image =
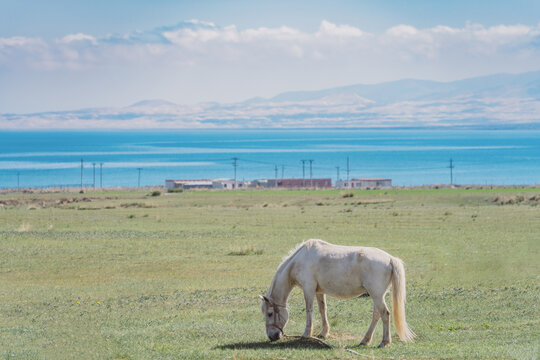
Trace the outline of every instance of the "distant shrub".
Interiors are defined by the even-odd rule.
[[[151,196],[156,197],[156,196],[160,196],[161,195],[161,191],[155,190],[157,191],[153,191],[151,194]]]
[[[227,254],[230,256],[238,256],[257,255],[261,255],[263,254],[263,250],[258,250],[252,247],[245,247],[247,248],[243,248],[236,250],[231,251]]]
[[[148,204],[144,203],[132,202],[134,203],[123,203],[119,206],[126,208],[134,207],[139,208],[155,208],[156,206],[152,204]]]
[[[351,192],[343,192],[345,193],[341,193],[341,197],[344,198],[351,198],[355,195]]]
[[[496,197],[492,199],[492,202],[499,205],[506,205],[523,204],[527,204],[533,206],[537,206],[540,199],[540,197],[535,195],[534,195],[526,197],[522,195],[515,195],[513,196],[496,196]]]
[[[170,193],[181,193],[185,190],[179,188],[177,189],[168,189],[167,192]]]

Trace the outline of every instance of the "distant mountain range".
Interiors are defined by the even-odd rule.
[[[517,74],[499,74],[449,82],[441,82],[409,79],[370,85],[360,84],[315,91],[299,91],[282,93],[269,99],[253,98],[242,102],[225,104],[215,103],[204,103],[193,105],[180,105],[164,100],[145,100],[123,108],[99,108],[26,114],[0,114],[0,129],[65,128],[69,129],[88,128],[251,128],[299,128],[395,127],[456,127],[479,128],[540,128],[540,71]]]

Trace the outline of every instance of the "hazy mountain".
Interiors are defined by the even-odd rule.
[[[540,71],[514,75],[508,74],[501,74],[472,78],[450,82],[442,82],[408,79],[369,85],[362,84],[346,86],[316,91],[285,92],[265,101],[275,102],[316,100],[326,96],[338,94],[353,94],[373,100],[380,104],[385,104],[402,101],[413,101],[442,100],[462,96],[491,97],[527,97],[540,98]]]
[[[169,106],[176,106],[178,105],[174,103],[169,101],[158,99],[154,99],[152,100],[145,100],[137,102],[128,107],[131,107],[129,108],[140,107],[150,107]]]
[[[449,126],[494,128],[505,127],[530,127],[540,128],[540,71],[518,74],[499,74],[449,82],[442,82],[408,79],[377,84],[359,84],[315,91],[302,91],[286,92],[270,98],[254,98],[238,103],[222,104],[211,102],[186,106],[163,100],[145,100],[123,108],[101,108],[28,114],[0,114],[0,128],[9,129],[53,128],[210,128],[351,127],[420,127],[424,126],[445,127]]]

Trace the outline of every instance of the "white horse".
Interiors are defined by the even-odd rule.
[[[383,322],[383,338],[379,347],[389,346],[391,342],[389,313],[385,300],[385,295],[392,282],[392,303],[394,323],[401,340],[406,342],[414,340],[415,335],[405,321],[405,298],[406,294],[404,265],[402,261],[377,248],[341,246],[331,244],[314,238],[298,245],[279,266],[273,278],[267,296],[260,296],[262,300],[262,311],[265,316],[267,337],[272,341],[280,339],[288,320],[287,299],[294,286],[298,286],[303,289],[306,307],[306,327],[302,337],[311,337],[313,329],[312,324],[313,303],[316,296],[322,320],[322,328],[319,337],[328,337],[329,327],[326,310],[326,295],[339,298],[354,298],[366,293],[373,299],[373,315],[371,324],[360,345],[369,345],[377,322],[381,317]]]

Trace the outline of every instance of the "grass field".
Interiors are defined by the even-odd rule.
[[[344,351],[345,346],[371,358],[444,359],[467,358],[535,359],[539,358],[540,320],[540,193],[538,189],[486,189],[361,191],[350,193],[333,191],[184,192],[151,196],[151,190],[74,193],[0,193],[0,357],[7,359],[256,359],[367,358]],[[368,297],[350,300],[327,299],[331,334],[327,341],[336,349],[325,349],[312,342],[290,340],[268,343],[257,294],[265,293],[277,266],[291,248],[308,238],[319,238],[339,244],[379,247],[405,260],[408,282],[407,320],[419,337],[415,344],[400,343],[392,326],[394,342],[388,349],[358,346],[371,320],[371,301]],[[289,299],[291,318],[285,332],[299,336],[306,325],[302,292],[296,288]],[[372,344],[379,344],[383,325],[379,324]],[[315,331],[319,331],[320,319],[315,311]]]

